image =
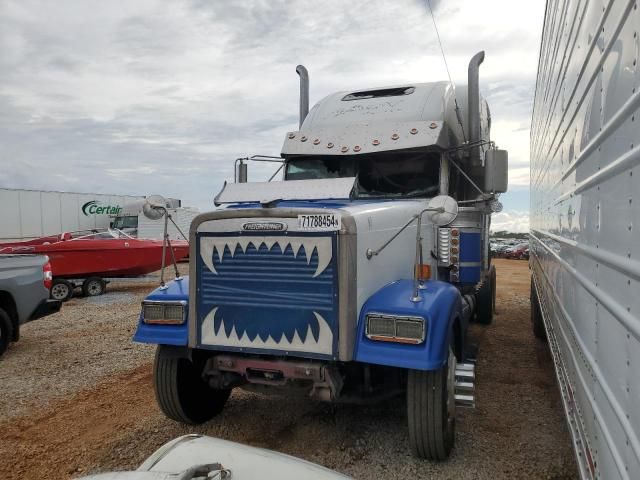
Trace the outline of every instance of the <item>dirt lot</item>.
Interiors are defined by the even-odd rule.
[[[63,307],[63,312],[24,326],[21,339],[0,360],[0,479],[64,479],[104,470],[134,468],[163,443],[181,434],[197,432],[289,453],[359,478],[553,479],[578,478],[550,358],[546,348],[533,338],[529,324],[529,275],[526,262],[498,260],[498,316],[491,327],[473,326],[472,335],[479,345],[477,405],[476,410],[459,410],[455,451],[448,462],[438,464],[415,460],[408,452],[403,398],[374,406],[333,406],[314,402],[262,396],[235,390],[222,415],[202,427],[188,428],[164,418],[155,404],[151,383],[152,347],[131,343],[141,298],[155,285],[111,284],[107,295],[99,299],[73,299]]]

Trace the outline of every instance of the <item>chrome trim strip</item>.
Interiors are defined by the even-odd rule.
[[[587,453],[593,458],[580,407],[580,406],[570,399],[575,399],[573,391],[571,387],[568,373],[559,349],[558,341],[551,322],[548,315],[545,315],[545,301],[540,301],[540,309],[542,314],[549,343],[549,349],[553,359],[553,362],[566,420],[568,429],[570,434],[581,479],[594,479],[588,464]],[[582,377],[578,377],[582,384],[582,388],[586,391]],[[595,420],[600,424],[602,423],[600,414]],[[535,286],[535,275],[533,275],[534,283],[534,287],[539,293],[540,289]],[[538,295],[539,300],[544,298]],[[573,360],[575,364],[575,358]]]
[[[529,236],[535,240],[561,265],[601,304],[622,324],[633,334],[636,339],[640,340],[640,321],[622,307],[608,294],[597,287],[569,264],[536,236],[532,232]]]
[[[627,170],[636,166],[640,163],[640,146],[636,146],[605,167],[578,183],[574,187],[558,197],[554,203],[555,206],[578,194]]]
[[[357,331],[358,316],[356,299],[357,293],[357,238],[355,222],[351,216],[347,217],[343,215],[343,225],[346,217],[352,224],[349,229],[349,233],[339,233],[337,240],[338,295],[338,320],[339,324],[338,343],[338,359],[342,361],[352,361]]]
[[[459,267],[480,267],[482,266],[482,262],[458,262],[456,265]]]
[[[573,320],[562,304],[556,292],[553,288],[549,288],[553,295],[553,299],[555,304],[559,309],[570,328],[572,337],[575,338],[581,356],[585,359],[587,364],[593,375],[602,389],[608,402],[615,414],[626,435],[630,445],[639,461],[640,459],[640,441],[628,419],[601,371],[597,363],[591,354],[580,336]],[[540,260],[534,256],[535,261],[538,262],[538,270],[541,271],[548,285],[552,284],[546,272],[540,265]],[[601,416],[596,404],[591,395],[587,395],[594,411],[600,415],[599,422],[602,426]],[[559,325],[566,343],[569,345],[569,339],[562,325]],[[575,364],[579,365],[573,349],[569,349]],[[607,438],[610,449],[613,442],[610,436]],[[576,369],[579,373],[581,381],[586,384],[578,368]],[[619,459],[619,453],[611,451],[615,457]],[[589,391],[585,385],[585,391]]]
[[[640,281],[640,262],[629,258],[618,255],[602,249],[596,249],[558,235],[553,234],[547,231],[532,228],[531,231],[536,232],[544,236],[552,239],[578,251],[591,258],[608,265],[613,268]]]
[[[571,124],[580,110],[587,94],[590,90],[593,83],[600,73],[602,66],[607,59],[609,53],[617,41],[621,30],[629,16],[629,12],[637,0],[629,0],[620,18],[616,23],[615,31],[610,35],[610,39],[600,53],[600,58],[584,89],[584,93],[578,102],[568,123]],[[569,109],[563,109],[563,114],[558,124],[558,127],[546,155],[550,163],[555,156],[561,145],[562,141],[570,129],[566,128],[559,140],[555,150],[551,153],[554,144],[564,122],[565,116]],[[588,64],[590,56],[594,49],[598,41],[599,35],[594,35],[592,39],[589,52],[578,77],[575,83],[575,87],[570,98],[567,102],[567,105],[571,105],[575,94]],[[614,1],[610,1],[607,5],[600,24],[597,30],[599,32],[604,24],[613,5]],[[542,173],[530,184],[537,187],[541,183]],[[546,164],[541,171],[547,174],[549,170]]]
[[[568,177],[573,170],[592,153],[612,134],[614,133],[616,128],[626,121],[630,115],[640,107],[640,90],[632,95],[628,100],[620,109],[591,140],[581,152],[574,162],[570,164],[557,182],[553,185],[552,189],[558,186],[564,180]]]

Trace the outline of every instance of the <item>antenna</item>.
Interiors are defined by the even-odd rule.
[[[431,16],[443,59],[445,67],[450,82],[453,86],[453,84],[449,70],[448,65],[443,47],[440,37],[435,18],[432,8],[430,4],[430,0],[425,0],[428,9]],[[466,143],[466,135],[464,130],[464,126],[462,121],[460,111],[455,94],[455,89],[454,92],[454,101],[455,107],[456,117],[460,125],[462,130],[463,139]]]

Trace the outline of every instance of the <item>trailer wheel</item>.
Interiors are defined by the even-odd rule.
[[[105,283],[103,279],[99,277],[90,277],[85,280],[82,285],[82,289],[84,296],[97,296],[102,295],[105,291]]]
[[[440,370],[432,371],[409,370],[408,374],[407,393],[407,411],[410,447],[414,455],[420,458],[436,461],[447,460],[454,445],[455,435],[455,373],[456,359],[450,347],[447,363]]]
[[[68,280],[58,278],[53,280],[52,286],[50,290],[50,296],[52,299],[59,300],[64,302],[68,300],[72,297],[73,293],[73,286]]]
[[[496,299],[496,271],[495,266],[491,266],[486,279],[476,293],[476,300],[477,304],[476,309],[476,322],[487,325],[492,323],[494,318]]]
[[[12,323],[10,318],[8,314],[0,307],[0,356],[6,351],[13,337],[13,332]]]
[[[192,425],[204,423],[221,412],[230,394],[231,389],[212,389],[201,376],[202,366],[194,363],[188,359],[179,357],[173,354],[171,347],[159,345],[156,352],[154,367],[154,387],[157,403],[164,414],[169,418],[179,422]]]
[[[531,278],[530,302],[531,304],[531,317],[532,329],[535,337],[540,340],[546,341],[547,339],[544,323],[542,316],[541,311],[539,300],[535,286],[533,278]]]

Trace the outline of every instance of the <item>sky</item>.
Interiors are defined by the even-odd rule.
[[[55,1],[1,0],[0,11],[0,187],[136,195],[158,194],[183,199],[183,205],[209,210],[224,181],[233,179],[233,159],[255,154],[279,155],[286,131],[297,130],[299,80],[294,67],[304,63],[311,75],[311,105],[332,92],[406,83],[445,80],[447,75],[431,18],[425,0],[226,1],[218,0]],[[430,0],[453,81],[466,84],[468,60],[480,49],[487,53],[480,70],[480,88],[492,112],[492,140],[510,152],[510,191],[501,197],[505,210],[493,218],[493,230],[528,231],[529,130],[545,1]],[[264,180],[270,175],[269,165],[250,165],[249,181]]]

